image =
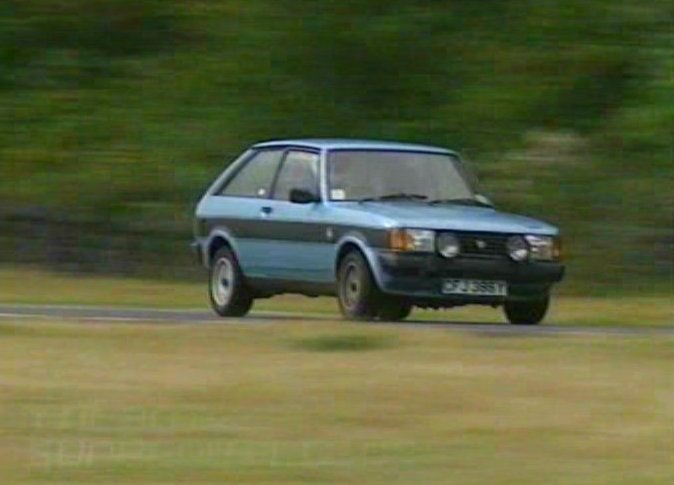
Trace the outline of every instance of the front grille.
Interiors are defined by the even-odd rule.
[[[507,234],[487,233],[456,233],[461,246],[461,255],[469,257],[488,258],[496,258],[507,257],[507,240],[511,236]]]

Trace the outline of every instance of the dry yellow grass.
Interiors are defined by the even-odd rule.
[[[0,326],[0,482],[4,484],[72,483],[147,484],[174,483],[207,484],[237,483],[256,484],[326,483],[345,484],[534,484],[669,485],[674,482],[674,342],[670,339],[480,337],[460,336],[435,329],[411,330],[324,322],[312,324],[164,326],[86,325],[1,321]]]
[[[60,274],[28,269],[0,268],[0,302],[6,303],[100,305],[157,307],[174,307],[181,308],[206,305],[206,294],[202,285],[190,283],[166,282],[150,280],[93,276]]]

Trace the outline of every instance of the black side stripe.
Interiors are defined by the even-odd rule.
[[[324,223],[312,223],[264,220],[256,220],[216,218],[203,221],[203,225],[200,225],[207,234],[217,227],[226,227],[236,238],[303,242],[334,244],[346,234],[353,231],[360,233],[364,236],[368,245],[372,247],[388,247],[388,231],[384,229],[365,228],[354,226]]]

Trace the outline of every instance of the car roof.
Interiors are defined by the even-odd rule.
[[[396,142],[372,140],[346,139],[309,139],[296,139],[274,140],[262,142],[255,144],[252,148],[264,148],[288,146],[302,147],[323,150],[343,150],[347,149],[354,150],[387,150],[404,151],[427,152],[449,154],[457,154],[454,151],[439,147],[426,145]]]

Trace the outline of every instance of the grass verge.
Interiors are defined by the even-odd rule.
[[[330,322],[265,326],[203,325],[198,327],[52,324],[0,321],[0,467],[3,483],[22,484],[57,483],[145,484],[172,483],[210,484],[223,483],[270,484],[328,483],[343,484],[538,484],[542,483],[600,485],[629,484],[670,485],[674,480],[674,421],[673,340],[649,338],[503,338],[461,336],[433,330],[416,332],[391,328],[373,328]],[[383,345],[363,346],[361,342],[387,342]],[[314,345],[322,341],[340,345]]]

